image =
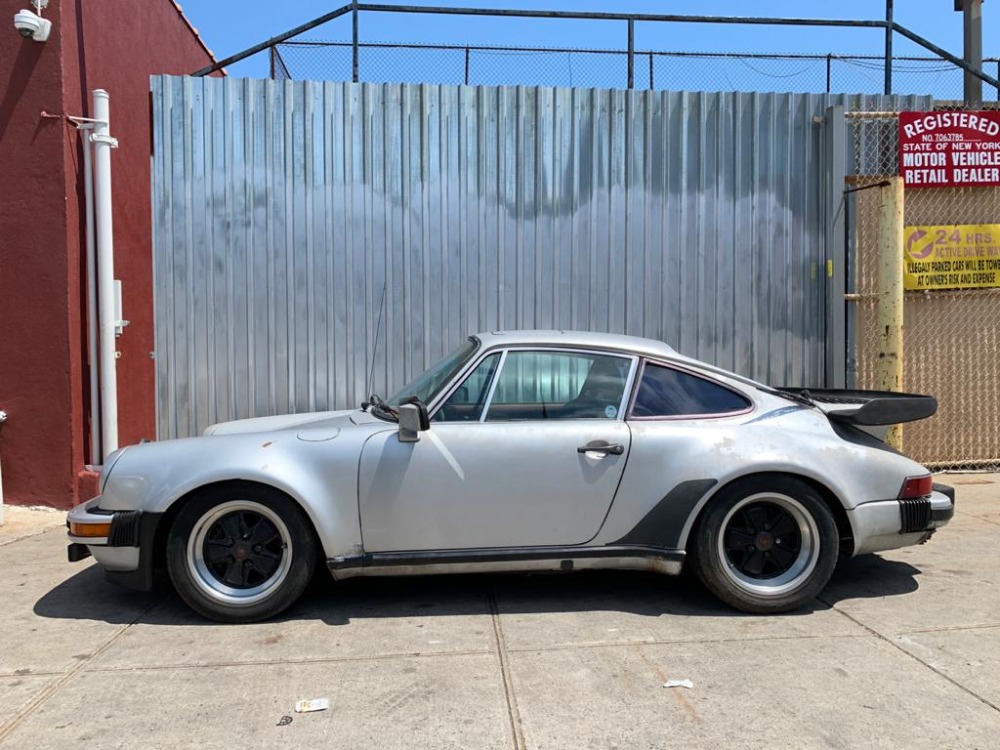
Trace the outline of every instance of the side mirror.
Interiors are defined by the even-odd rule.
[[[419,441],[419,432],[428,430],[430,426],[429,414],[425,405],[417,399],[409,403],[403,404],[398,408],[398,438],[400,442],[414,443]]]

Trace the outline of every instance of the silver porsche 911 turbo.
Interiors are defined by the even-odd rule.
[[[609,334],[527,330],[477,334],[389,399],[373,395],[356,410],[256,418],[214,425],[202,437],[132,445],[109,456],[100,475],[100,495],[68,514],[71,562],[93,555],[110,580],[139,589],[152,588],[154,569],[164,568],[182,599],[203,616],[226,622],[250,622],[274,616],[297,601],[322,560],[337,580],[354,576],[620,568],[677,574],[686,563],[718,598],[741,610],[760,613],[788,611],[811,601],[826,585],[839,558],[923,543],[954,514],[954,491],[933,483],[930,473],[871,434],[876,427],[928,417],[937,409],[933,397],[894,393],[771,388],[683,356],[659,341]]]

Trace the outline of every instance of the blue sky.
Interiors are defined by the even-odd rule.
[[[362,41],[421,42],[600,48],[623,48],[626,44],[624,23],[385,14],[361,14],[360,30]],[[639,24],[636,29],[636,48],[677,51],[835,53],[882,53],[883,33],[876,29],[850,29],[690,24]],[[531,2],[513,0],[448,2],[443,0],[409,0],[408,4],[630,12],[861,19],[879,19],[885,14],[882,0],[840,0],[835,3],[807,3],[782,0],[630,0],[615,2],[592,0],[551,0]],[[336,8],[340,3],[305,0],[183,0],[184,12],[220,59]],[[896,0],[895,19],[900,23],[959,56],[962,51],[962,14],[953,10],[953,0]],[[1000,4],[984,3],[984,56],[1000,55],[1000,45],[992,41],[1000,38]],[[351,20],[346,16],[307,33],[302,39],[349,40]],[[234,76],[267,77],[268,55],[261,54],[228,69]],[[897,34],[894,42],[897,54],[926,54]],[[995,66],[985,72],[996,74]]]

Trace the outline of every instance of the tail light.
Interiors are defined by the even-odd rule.
[[[917,477],[909,477],[904,481],[897,499],[914,499],[928,496],[932,493],[933,487],[933,480],[930,474]]]

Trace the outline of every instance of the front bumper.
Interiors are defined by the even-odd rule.
[[[953,488],[936,483],[929,498],[918,501],[896,500],[877,501],[863,504],[849,511],[854,535],[854,555],[900,548],[921,543],[929,538],[935,530],[947,524],[954,515],[955,501]]]
[[[106,577],[111,581],[130,588],[146,591],[152,590],[156,533],[162,514],[139,511],[112,511],[99,508],[100,496],[72,509],[67,516],[69,546],[67,552],[69,562],[76,562],[92,555],[105,571]],[[74,529],[85,533],[73,534]],[[91,533],[101,533],[92,537]]]

